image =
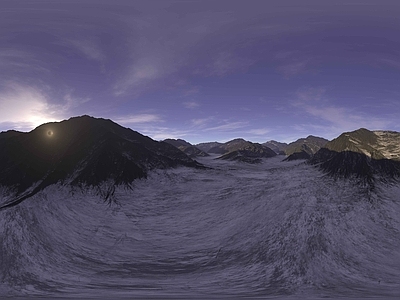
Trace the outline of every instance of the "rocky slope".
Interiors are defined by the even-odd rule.
[[[337,138],[329,142],[315,154],[310,163],[318,166],[330,174],[337,176],[355,176],[365,178],[370,181],[377,177],[383,180],[390,180],[394,178],[400,177],[400,133],[391,131],[372,131],[362,128],[352,132],[346,132],[342,134]]]
[[[199,157],[204,157],[209,156],[209,154],[201,150],[200,149],[184,140],[180,139],[166,139],[163,141],[174,146],[183,152],[187,155],[192,158]]]
[[[285,155],[285,151],[288,146],[288,144],[286,143],[279,142],[272,140],[271,140],[261,144],[271,149],[276,153],[281,155]]]
[[[316,152],[328,142],[328,140],[323,138],[310,135],[309,137],[299,139],[291,143],[286,147],[285,152],[287,156],[286,160],[302,159],[308,159],[312,157]]]
[[[212,153],[209,150],[214,148],[215,147],[223,144],[224,143],[216,142],[208,142],[204,143],[200,143],[195,145],[197,148],[207,153]]]

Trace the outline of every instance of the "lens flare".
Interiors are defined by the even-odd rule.
[[[52,130],[48,130],[47,132],[47,136],[50,137],[52,137],[54,133],[53,132]]]

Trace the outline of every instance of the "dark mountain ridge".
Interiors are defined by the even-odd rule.
[[[202,167],[199,163],[191,159],[175,147],[167,143],[155,141],[130,129],[121,126],[109,120],[84,116],[75,117],[65,121],[44,124],[28,133],[18,134],[0,134],[0,185],[14,190],[19,199],[26,194],[30,196],[49,185],[59,182],[64,184],[96,186],[107,180],[111,180],[115,185],[128,184],[135,179],[146,177],[148,171],[157,168],[167,168],[179,166]]]

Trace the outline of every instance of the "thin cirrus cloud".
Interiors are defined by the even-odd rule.
[[[184,138],[187,136],[194,136],[197,134],[186,130],[178,129],[169,127],[153,125],[148,125],[141,127],[137,127],[140,133],[149,136],[154,139],[157,140],[163,140],[169,138],[176,139],[180,138]]]
[[[89,39],[85,38],[87,39],[76,40],[78,39],[65,39],[62,43],[67,46],[68,46],[76,50],[80,53],[82,54],[90,60],[98,61],[99,62],[103,62],[106,58],[106,56],[100,46],[93,39]]]
[[[183,104],[186,108],[191,109],[193,109],[198,107],[201,105],[198,102],[194,101],[186,101],[188,102],[184,102]]]
[[[305,60],[303,61],[299,61],[288,63],[281,65],[277,68],[278,72],[282,73],[285,77],[286,78],[290,78],[290,77],[298,75],[307,71],[308,69],[309,60]]]
[[[129,68],[118,82],[114,86],[114,95],[117,96],[125,95],[129,92],[130,95],[139,96],[144,92],[151,88],[151,84],[154,84],[156,81],[161,79],[171,73],[173,72],[170,68],[167,72],[167,66],[157,62],[150,59],[144,59],[133,62]]]
[[[115,121],[119,123],[127,125],[136,124],[144,124],[148,123],[163,122],[162,118],[158,115],[154,114],[135,114],[137,115],[118,116],[114,118]]]
[[[363,111],[361,107],[351,108],[332,104],[327,93],[328,89],[323,87],[312,88],[308,87],[299,89],[296,93],[298,99],[294,101],[293,100],[292,105],[297,108],[302,110],[300,111],[321,121],[317,124],[308,124],[298,125],[293,128],[302,130],[303,132],[306,127],[310,131],[315,131],[316,130],[324,133],[326,137],[332,138],[345,131],[351,131],[363,127],[373,129],[384,129],[394,125],[390,120],[382,117],[377,117],[369,111]]]
[[[209,118],[204,118],[192,119],[191,122],[192,125],[198,127],[202,128],[203,127],[210,122],[213,118],[214,117],[207,117]]]
[[[237,16],[240,12],[234,6],[231,10],[218,12],[206,11],[195,12],[191,11],[181,16],[171,13],[160,12],[156,9],[150,12],[146,9],[141,17],[126,19],[124,24],[131,29],[131,34],[127,36],[129,46],[127,50],[130,54],[127,58],[128,63],[120,78],[114,85],[114,91],[117,96],[131,93],[138,94],[165,84],[172,85],[180,79],[189,77],[222,77],[234,73],[242,73],[264,57],[257,50],[253,51],[258,43],[252,34],[258,37],[264,34],[274,34],[274,30],[282,30],[279,28],[263,27],[253,23],[252,15],[242,16],[241,22],[237,22]],[[247,54],[245,49],[251,49]],[[251,28],[256,29],[253,34]]]
[[[43,73],[47,75],[49,74],[48,64],[39,59],[36,54],[32,53],[28,51],[15,48],[9,48],[0,50],[0,70],[2,73],[2,77],[6,80],[11,80],[16,78],[14,77],[25,76],[29,76],[29,74],[35,74],[36,76]]]
[[[339,132],[345,131],[349,131],[357,129],[362,127],[366,128],[375,129],[382,129],[387,128],[390,124],[390,122],[383,118],[377,118],[372,116],[359,113],[352,110],[346,109],[342,107],[332,106],[317,107],[313,106],[305,106],[305,111],[311,115],[320,118],[325,121],[335,126]]]
[[[270,130],[272,129],[266,128],[255,128],[257,129],[252,129],[247,131],[248,136],[249,135],[256,136],[265,136],[272,131]]]
[[[248,122],[244,121],[237,121],[235,122],[225,121],[224,124],[211,127],[203,129],[204,131],[223,132],[227,132],[238,129],[241,129],[249,125]]]

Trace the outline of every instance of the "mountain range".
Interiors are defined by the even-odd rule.
[[[261,158],[267,158],[272,157],[277,155],[274,151],[267,147],[261,144],[248,141],[241,138],[238,138],[225,143],[221,143],[217,144],[213,147],[208,150],[209,153],[218,154],[222,155],[218,159],[239,161],[251,163],[256,163],[261,162]]]
[[[240,139],[198,146],[182,140],[157,141],[108,120],[82,116],[64,121],[44,124],[27,133],[10,131],[0,133],[0,299],[51,298],[74,299],[98,298],[211,299],[275,297],[288,299],[357,298],[369,298],[375,294],[383,295],[383,299],[399,299],[400,253],[400,183],[400,133],[391,131],[371,131],[364,129],[344,133],[329,142],[310,136],[289,144],[271,142],[276,148]],[[192,158],[203,146],[218,153]]]
[[[27,133],[12,130],[0,133],[0,186],[12,194],[2,207],[15,205],[48,186],[57,183],[79,186],[98,186],[105,182],[110,182],[111,189],[105,195],[105,199],[111,195],[113,186],[129,184],[136,179],[145,178],[150,170],[183,166],[195,168],[204,168],[204,166],[192,158],[205,157],[210,153],[219,155],[218,159],[260,164],[264,159],[285,153],[285,160],[303,159],[330,175],[347,177],[352,176],[365,178],[370,182],[377,177],[390,180],[400,177],[400,133],[391,131],[370,131],[364,128],[351,132],[346,132],[331,141],[318,137],[308,136],[289,144],[270,141],[263,144],[255,143],[240,138],[224,143],[213,142],[193,145],[181,139],[175,140],[155,141],[148,137],[106,119],[100,119],[82,115],[65,121],[44,124]]]

